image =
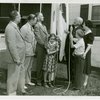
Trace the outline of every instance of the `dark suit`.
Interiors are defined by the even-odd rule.
[[[36,49],[37,61],[37,81],[39,84],[42,80],[42,70],[45,57],[46,53],[45,44],[48,38],[48,34],[47,30],[45,26],[39,23],[37,23],[34,29],[35,33],[35,37],[37,41]]]

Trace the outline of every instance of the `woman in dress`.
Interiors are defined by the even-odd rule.
[[[83,27],[85,31],[84,41],[85,43],[85,51],[83,55],[83,57],[85,60],[85,62],[84,71],[83,71],[85,75],[84,87],[86,87],[88,82],[88,78],[91,72],[91,47],[93,46],[94,36],[91,29],[93,26],[91,21],[87,20],[86,22],[85,20],[85,24],[84,22]]]

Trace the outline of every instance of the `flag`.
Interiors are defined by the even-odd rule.
[[[57,4],[52,4],[51,11],[51,32],[49,33],[53,33],[56,34],[56,22],[57,10]]]
[[[60,51],[59,56],[59,60],[62,61],[65,54],[64,50],[65,46],[65,42],[67,34],[65,32],[67,28],[67,25],[63,16],[62,13],[61,5],[59,5],[58,13],[57,16],[58,16],[57,19],[57,33],[61,41]]]
[[[67,28],[67,26],[64,17],[63,19],[62,10],[59,8],[61,8],[60,4],[52,4],[51,11],[51,30],[50,28],[51,31],[50,32],[55,34],[59,34],[58,35],[61,41],[60,51],[59,55],[59,59],[61,62],[65,54],[64,51],[65,45],[65,41],[67,34],[66,35],[65,31]],[[54,81],[55,77],[55,73],[52,73],[51,78],[52,81]]]
[[[65,46],[65,42],[67,34],[65,32],[67,29],[67,25],[62,13],[63,12],[62,5],[57,3],[58,4],[52,4],[51,11],[51,27],[50,31],[51,29],[50,33],[58,34],[59,37],[61,41],[60,51],[59,56],[59,60],[62,61],[65,54],[64,50]]]

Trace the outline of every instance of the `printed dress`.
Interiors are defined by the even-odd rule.
[[[59,45],[57,41],[53,41],[55,42],[50,43],[52,42],[48,42],[47,44],[47,48],[46,46],[47,50],[47,55],[46,55],[43,67],[43,70],[49,72],[54,72],[57,67],[57,53],[59,50]]]

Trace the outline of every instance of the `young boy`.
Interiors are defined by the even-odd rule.
[[[85,44],[83,39],[84,33],[84,31],[80,29],[79,28],[76,32],[76,37],[75,42],[73,36],[72,37],[72,33],[70,33],[70,40],[71,48],[74,48],[74,53],[73,51],[74,59],[74,68],[75,72],[74,70],[75,74],[74,72],[75,78],[73,86],[73,90],[80,90],[83,85],[83,73],[84,63],[84,59],[82,57],[83,53],[84,55],[85,48]],[[75,44],[73,42],[74,40]]]

